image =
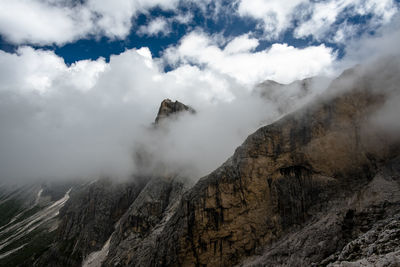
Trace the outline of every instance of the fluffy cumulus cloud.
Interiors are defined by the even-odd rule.
[[[13,90],[13,92],[27,92],[34,91],[40,93],[45,93],[61,85],[65,87],[70,87],[77,88],[84,91],[90,89],[96,81],[99,74],[106,70],[105,60],[101,58],[95,61],[87,60],[79,61],[67,67],[62,59],[50,51],[36,50],[30,47],[20,47],[15,54],[9,54],[0,50],[1,62],[0,69],[2,82],[0,87],[4,90]]]
[[[248,52],[253,50],[256,49],[259,44],[259,42],[257,39],[249,37],[249,34],[245,34],[238,37],[237,37],[227,44],[224,50],[226,53],[231,54],[243,52]]]
[[[91,18],[91,13],[86,9],[81,9],[77,7],[63,7],[43,1],[5,0],[0,2],[0,32],[10,41],[14,43],[19,43],[30,42],[42,44],[43,43],[64,43],[80,37],[94,29],[94,25]]]
[[[254,50],[258,45],[258,41],[246,35],[236,37],[232,40],[222,49],[218,45],[218,40],[200,31],[194,31],[183,38],[177,46],[171,47],[165,52],[164,57],[167,62],[173,65],[185,63],[207,66],[206,67],[214,71],[230,76],[243,84],[253,84],[268,79],[275,80],[282,83],[288,83],[295,80],[317,75],[328,75],[332,72],[330,68],[336,56],[332,49],[323,45],[306,47],[301,49],[285,44],[275,43],[270,48],[256,52]]]
[[[177,6],[178,0],[173,1],[157,0],[146,1],[140,0],[118,0],[114,1],[98,0],[89,0],[82,3],[78,1],[65,1],[13,0],[5,0],[0,2],[0,33],[9,41],[17,44],[26,43],[30,43],[43,45],[48,44],[62,44],[74,41],[80,38],[91,36],[106,36],[110,38],[124,38],[129,32],[132,26],[132,18],[140,12],[145,12],[151,8],[158,7],[165,10],[169,10]]]

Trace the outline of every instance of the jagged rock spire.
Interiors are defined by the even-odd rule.
[[[157,116],[155,120],[155,124],[158,124],[159,122],[167,117],[171,116],[172,114],[176,114],[182,112],[187,111],[193,114],[196,112],[193,108],[182,103],[178,101],[173,102],[169,99],[164,99],[161,103]]]

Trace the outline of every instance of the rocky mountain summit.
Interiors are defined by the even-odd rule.
[[[248,137],[244,142],[224,164],[192,186],[187,179],[179,174],[135,175],[130,182],[115,183],[107,179],[100,179],[73,189],[66,204],[60,211],[57,233],[53,241],[43,253],[24,261],[20,266],[246,266],[400,266],[400,136],[396,129],[380,122],[382,111],[391,110],[390,101],[400,94],[400,68],[389,60],[382,65],[376,64],[372,67],[359,67],[346,71],[331,83],[328,89],[310,104],[281,118],[272,124],[262,127]],[[155,123],[186,111],[194,113],[193,109],[177,101],[163,100]],[[309,81],[302,81],[304,91]]]
[[[155,124],[159,124],[161,121],[169,117],[174,116],[180,113],[185,111],[189,112],[193,114],[196,112],[193,108],[182,103],[178,101],[173,102],[169,99],[164,99],[161,103],[157,116],[155,120]]]

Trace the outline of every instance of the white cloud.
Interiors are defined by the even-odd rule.
[[[0,123],[2,130],[0,134],[0,176],[2,180],[24,178],[51,178],[82,177],[102,175],[127,176],[133,172],[132,155],[136,142],[145,142],[140,137],[148,134],[145,129],[150,126],[156,115],[159,103],[165,98],[178,99],[193,106],[199,111],[205,110],[214,104],[233,100],[235,94],[231,91],[238,87],[232,79],[192,66],[182,66],[165,74],[152,57],[148,48],[128,50],[119,55],[112,56],[108,64],[102,59],[95,61],[86,60],[67,66],[60,57],[49,51],[38,50],[28,47],[21,47],[15,55],[0,51]],[[225,145],[218,153],[220,160],[229,155],[234,146]],[[196,154],[195,150],[188,150],[193,152],[191,159],[201,159],[204,155]],[[175,155],[185,152],[187,148],[180,146]],[[200,134],[201,129],[194,127],[190,132]],[[256,116],[245,124],[256,124]],[[205,135],[197,137],[205,142]],[[172,145],[164,144],[168,148],[173,149]],[[204,172],[205,165],[199,164]]]
[[[108,66],[103,58],[101,58],[95,61],[89,60],[84,60],[78,61],[72,64],[67,69],[64,65],[64,74],[60,76],[62,77],[61,81],[56,81],[60,84],[68,85],[79,90],[86,91],[92,89],[95,85],[99,77],[102,73],[106,71]]]
[[[217,21],[220,16],[230,17],[234,12],[244,17],[251,17],[259,21],[259,25],[264,31],[264,37],[271,39],[277,38],[286,30],[294,26],[292,21],[297,20],[299,24],[295,30],[295,36],[299,38],[311,36],[317,39],[323,39],[327,34],[336,35],[332,32],[332,27],[342,13],[346,12],[350,15],[364,15],[371,14],[372,18],[368,23],[372,26],[377,27],[383,24],[389,23],[392,17],[398,10],[395,0],[333,0],[312,2],[305,0],[240,0],[231,4],[218,1],[204,0],[200,1],[186,0],[117,0],[113,1],[103,0],[89,0],[79,4],[75,1],[6,0],[1,0],[0,5],[0,33],[9,41],[16,44],[37,44],[41,45],[54,44],[60,45],[90,36],[104,36],[122,39],[128,35],[132,27],[132,22],[137,14],[141,12],[147,14],[150,9],[155,7],[176,12],[175,16],[168,19],[154,18],[149,25],[140,28],[139,32],[150,35],[165,34],[170,32],[170,23],[175,22],[183,24],[187,23],[193,19],[193,14],[176,11],[180,4],[184,6],[196,5],[202,10],[205,17]],[[352,32],[339,30],[338,37],[346,38]]]
[[[107,0],[89,0],[87,6],[90,11],[100,15],[100,18],[97,23],[101,30],[105,32],[106,36],[122,38],[128,34],[132,25],[131,20],[138,12],[142,12],[146,13],[150,8],[159,7],[164,10],[170,10],[175,8],[180,0],[115,0],[111,1]]]
[[[70,86],[79,90],[88,90],[92,88],[97,78],[101,72],[105,71],[106,67],[105,61],[101,58],[95,61],[86,60],[77,62],[68,67],[64,63],[63,59],[59,57],[50,51],[36,50],[30,47],[20,47],[15,54],[11,54],[1,51],[0,67],[1,77],[0,91],[13,89],[22,92],[27,92],[34,91],[42,93],[46,93],[56,85]]]
[[[164,35],[164,36],[168,35],[171,31],[169,23],[167,19],[159,17],[152,20],[148,25],[144,25],[140,27],[137,33],[140,34],[151,36]]]
[[[92,30],[94,26],[92,21],[90,12],[87,9],[73,8],[54,6],[44,2],[32,0],[33,1],[13,0],[4,0],[0,2],[0,31],[10,42],[19,43],[31,42],[43,44],[54,43],[63,43],[81,37]]]
[[[358,25],[350,24],[346,22],[345,22],[341,24],[339,29],[337,31],[333,37],[331,41],[335,42],[336,43],[340,43],[344,44],[350,40],[352,36],[356,35],[359,30],[360,26]]]
[[[182,24],[186,24],[193,20],[194,16],[193,14],[189,12],[184,12],[186,13],[179,13],[175,16],[173,17],[173,21],[174,20]]]
[[[373,14],[376,20],[379,20],[385,23],[389,22],[393,16],[398,10],[395,1],[391,0],[369,0],[365,1],[356,1],[354,4],[356,11],[357,14],[364,15],[371,13]]]
[[[149,1],[139,0],[118,0],[114,1],[102,0],[92,0],[86,1],[82,4],[73,4],[69,1],[63,2],[32,0],[2,0],[0,3],[0,32],[7,40],[16,44],[26,43],[43,45],[50,44],[62,44],[92,35],[97,35],[106,36],[112,38],[124,38],[129,32],[132,26],[131,20],[139,12],[146,12],[150,9],[157,6],[165,10],[169,10],[174,8],[178,5],[178,0],[167,1],[165,0],[153,0]]]
[[[181,0],[181,3],[187,7],[190,7],[187,9],[191,10],[193,6],[197,7],[201,11],[202,15],[208,19],[217,20],[220,15],[225,14],[231,14],[235,11],[234,7],[236,1],[232,1],[230,2],[222,0]]]
[[[168,36],[172,31],[172,23],[187,24],[189,23],[193,20],[194,16],[191,12],[180,13],[182,12],[178,11],[178,13],[171,17],[165,18],[167,17],[158,17],[154,18],[146,25],[144,25],[140,26],[137,32],[139,35],[156,36]]]
[[[312,46],[301,49],[285,44],[274,44],[268,49],[257,52],[251,52],[258,44],[255,39],[251,39],[246,35],[234,39],[226,45],[225,49],[220,49],[217,45],[213,38],[200,31],[194,31],[183,38],[180,44],[175,47],[171,47],[165,52],[164,57],[166,61],[173,65],[179,62],[194,64],[205,66],[213,71],[228,75],[243,84],[253,85],[256,83],[269,79],[284,83],[288,83],[294,80],[321,74],[329,74],[331,65],[335,59],[335,55],[331,49],[323,45],[317,46]]]
[[[364,15],[371,14],[372,18],[370,24],[375,27],[389,22],[392,17],[397,11],[397,7],[393,0],[332,0],[328,1],[311,4],[312,10],[311,18],[304,21],[296,28],[294,33],[297,38],[306,37],[310,35],[317,39],[325,38],[332,30],[332,26],[337,20],[339,16],[346,12],[346,16],[349,17],[357,15]],[[345,27],[350,27],[346,20],[339,28],[336,34],[340,40],[346,39],[352,37],[352,31],[346,31]]]
[[[238,13],[242,16],[249,16],[262,21],[263,22],[262,26],[268,38],[276,38],[280,33],[286,29],[291,26],[292,22],[293,13],[298,5],[302,3],[306,2],[306,0],[239,0]]]
[[[235,38],[230,42],[228,44],[224,49],[225,52],[229,54],[237,53],[242,52],[248,52],[253,50],[256,49],[259,44],[258,40],[254,38],[249,38],[249,34],[245,34]]]
[[[377,29],[373,36],[367,33],[365,33],[359,38],[348,41],[344,50],[345,54],[344,58],[337,62],[337,69],[342,69],[351,67],[357,64],[369,64],[374,61],[375,61],[380,57],[392,57],[399,54],[399,50],[396,44],[400,43],[400,15],[398,14],[393,17],[392,22]]]
[[[332,30],[336,29],[331,27],[336,23],[339,16],[346,12],[346,16],[365,15],[371,14],[372,18],[368,23],[372,26],[378,26],[388,23],[392,17],[398,10],[397,6],[394,0],[339,0],[317,1],[297,0],[293,1],[287,0],[239,0],[238,9],[239,16],[249,16],[261,22],[260,26],[264,31],[265,37],[271,39],[276,38],[287,29],[295,26],[295,37],[300,38],[311,36],[319,40],[325,38],[327,34],[332,34]],[[340,30],[340,25],[337,38],[351,38],[351,32]],[[298,20],[299,24],[298,26],[293,25],[293,19]]]
[[[279,116],[275,103],[268,103],[251,93],[239,81],[255,77],[264,79],[275,77],[286,79],[294,78],[291,68],[268,74],[264,77],[266,65],[261,61],[272,61],[268,64],[287,64],[281,58],[300,60],[310,62],[309,52],[317,56],[315,71],[319,72],[326,52],[324,47],[300,50],[284,45],[275,45],[271,49],[253,54],[249,52],[257,45],[250,37],[242,36],[228,43],[226,51],[215,46],[216,40],[203,34],[193,33],[183,39],[181,46],[175,49],[181,52],[179,56],[190,57],[206,65],[202,67],[183,63],[170,72],[163,72],[162,60],[152,58],[149,48],[132,49],[111,57],[108,64],[103,59],[79,61],[68,67],[60,57],[50,51],[36,50],[30,47],[21,47],[15,55],[0,51],[0,127],[0,176],[3,180],[23,178],[42,178],[91,177],[100,175],[127,176],[136,170],[131,156],[135,150],[144,147],[151,156],[153,168],[161,161],[172,168],[185,169],[187,174],[197,178],[214,169],[233,153],[235,147],[241,143],[245,137],[261,125]],[[166,98],[176,99],[192,106],[198,111],[196,116],[185,116],[171,124],[170,129],[156,133],[147,130],[156,115],[161,100]],[[212,61],[209,57],[216,57],[217,61]],[[309,69],[301,75],[310,74]],[[270,65],[266,72],[273,71]],[[195,47],[198,51],[191,50],[190,46]],[[241,69],[237,62],[243,62]],[[251,71],[258,75],[252,77]],[[235,77],[241,71],[245,73]]]

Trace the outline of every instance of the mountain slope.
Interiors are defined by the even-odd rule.
[[[133,253],[139,253],[141,257],[140,262],[145,261],[144,256],[151,255],[146,252],[154,248],[152,232],[160,222],[164,224],[169,214],[179,200],[185,188],[185,179],[166,175],[160,177],[151,174],[132,177],[130,181],[121,183],[108,178],[96,180],[78,188],[71,195],[71,199],[60,212],[60,225],[57,231],[57,236],[55,241],[41,257],[32,264],[36,266],[43,266],[47,265],[56,266],[97,266],[105,260],[105,256],[118,258],[128,258]],[[194,109],[177,101],[173,102],[168,99],[162,102],[152,131],[157,131],[161,123],[185,111],[193,113]],[[136,162],[145,166],[145,149],[141,155],[135,155]],[[143,243],[147,242],[147,247]]]
[[[329,210],[331,202],[349,199],[358,191],[365,187],[389,160],[399,155],[399,140],[391,140],[379,129],[372,129],[368,121],[371,115],[384,105],[389,88],[374,88],[374,81],[381,81],[387,73],[383,72],[365,73],[350,82],[348,78],[355,74],[347,72],[333,82],[328,92],[347,84],[347,90],[323,97],[319,102],[296,113],[287,116],[277,122],[260,129],[248,137],[229,160],[214,172],[203,178],[184,196],[180,206],[158,240],[158,245],[152,265],[159,266],[200,266],[207,265],[230,266],[255,253],[264,246],[277,241],[292,228],[301,226],[320,211]],[[394,69],[394,75],[400,73],[398,69]],[[399,183],[395,183],[397,191]]]
[[[246,140],[224,164],[189,188],[186,180],[178,175],[150,175],[126,184],[114,184],[107,181],[97,181],[74,193],[60,213],[61,224],[54,244],[33,265],[40,266],[80,266],[162,266],[231,266],[235,264],[249,266],[343,265],[347,262],[373,264],[387,262],[393,266],[399,260],[400,172],[400,140],[398,132],[376,123],[382,111],[387,109],[388,103],[400,95],[400,71],[397,62],[388,60],[372,67],[359,67],[345,72],[331,84],[327,91],[313,103],[270,124],[261,128],[251,135]]]
[[[49,184],[17,186],[5,186],[1,189],[0,212],[0,266],[12,266],[25,261],[29,261],[41,255],[53,241],[55,231],[59,225],[58,216],[60,210],[68,200],[72,187],[72,183],[61,183],[59,184]]]

